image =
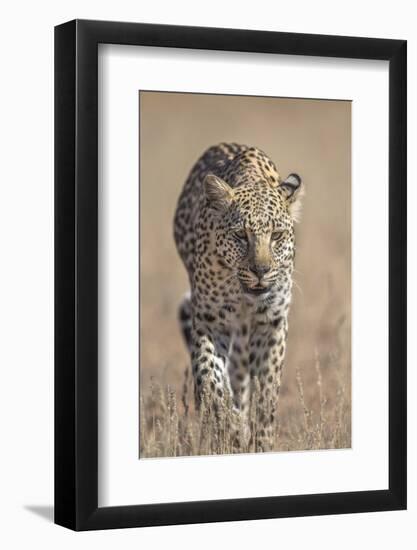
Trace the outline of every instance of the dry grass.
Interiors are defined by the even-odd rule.
[[[257,397],[259,389],[256,383],[248,418],[241,419],[238,428],[239,437],[236,438],[236,425],[232,416],[232,405],[230,395],[225,397],[219,413],[215,414],[210,405],[207,395],[203,397],[199,412],[194,409],[192,381],[187,367],[184,372],[184,382],[179,400],[174,389],[169,386],[164,387],[153,378],[147,392],[142,392],[140,412],[140,458],[206,455],[218,455],[238,453],[251,453],[259,451],[255,446],[259,415],[265,412],[260,409]],[[350,394],[347,381],[339,380],[335,399],[328,399],[323,389],[323,377],[318,354],[314,357],[316,407],[307,402],[300,368],[296,369],[297,400],[294,407],[281,414],[279,399],[274,405],[278,413],[275,420],[268,445],[272,451],[288,451],[349,448],[351,443]],[[337,355],[334,355],[333,369],[338,371]]]

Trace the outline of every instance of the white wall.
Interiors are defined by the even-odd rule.
[[[0,423],[0,542],[7,549],[30,547],[55,548],[89,547],[160,548],[168,545],[185,549],[232,545],[243,549],[262,546],[319,547],[323,549],[362,547],[367,543],[379,548],[414,547],[416,540],[417,505],[416,492],[416,400],[412,391],[416,386],[416,290],[409,290],[409,320],[411,340],[409,347],[409,511],[403,512],[263,521],[225,524],[169,527],[76,534],[54,525],[44,517],[51,516],[53,457],[53,173],[53,26],[75,17],[126,21],[247,28],[315,33],[401,38],[409,40],[409,152],[416,152],[416,100],[417,25],[412,1],[346,2],[297,0],[284,2],[260,0],[251,3],[217,0],[188,2],[184,0],[143,2],[122,0],[78,0],[23,2],[17,0],[4,5],[1,14],[1,43],[0,130],[2,140],[0,170],[0,240],[1,244],[0,297]],[[409,217],[409,279],[416,282],[416,217],[413,210]],[[416,182],[416,157],[410,153],[409,182]],[[409,208],[416,206],[416,185],[409,185]]]

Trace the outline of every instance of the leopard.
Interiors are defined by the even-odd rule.
[[[230,143],[221,143],[208,148],[193,166],[179,196],[174,217],[174,237],[177,250],[187,272],[190,287],[179,305],[179,323],[189,352],[195,392],[197,410],[204,391],[217,411],[226,396],[231,396],[231,407],[239,422],[246,418],[255,392],[259,411],[256,451],[266,451],[271,449],[271,433],[277,406],[264,407],[266,402],[277,403],[281,383],[288,336],[288,317],[292,298],[293,276],[295,257],[295,225],[300,217],[304,185],[298,173],[291,173],[283,180],[273,161],[259,147]]]

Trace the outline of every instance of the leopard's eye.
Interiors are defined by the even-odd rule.
[[[271,240],[275,242],[276,242],[280,241],[283,237],[284,235],[284,231],[274,231],[271,236]]]
[[[238,230],[233,233],[236,239],[246,242],[247,240],[247,236],[246,231],[242,230]]]

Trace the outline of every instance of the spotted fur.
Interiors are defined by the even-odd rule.
[[[254,385],[258,383],[261,392],[260,403],[267,399],[275,402],[280,385],[288,331],[287,317],[290,305],[295,249],[294,223],[298,218],[303,187],[299,175],[291,174],[283,181],[272,160],[258,148],[234,144],[220,144],[207,150],[194,166],[179,197],[174,224],[174,232],[177,248],[189,275],[191,293],[185,297],[180,307],[179,317],[185,340],[189,347],[198,405],[203,390],[208,391],[215,406],[228,393],[232,394],[236,415],[246,415]],[[272,409],[271,416],[261,418],[259,450],[265,450],[274,413]]]

